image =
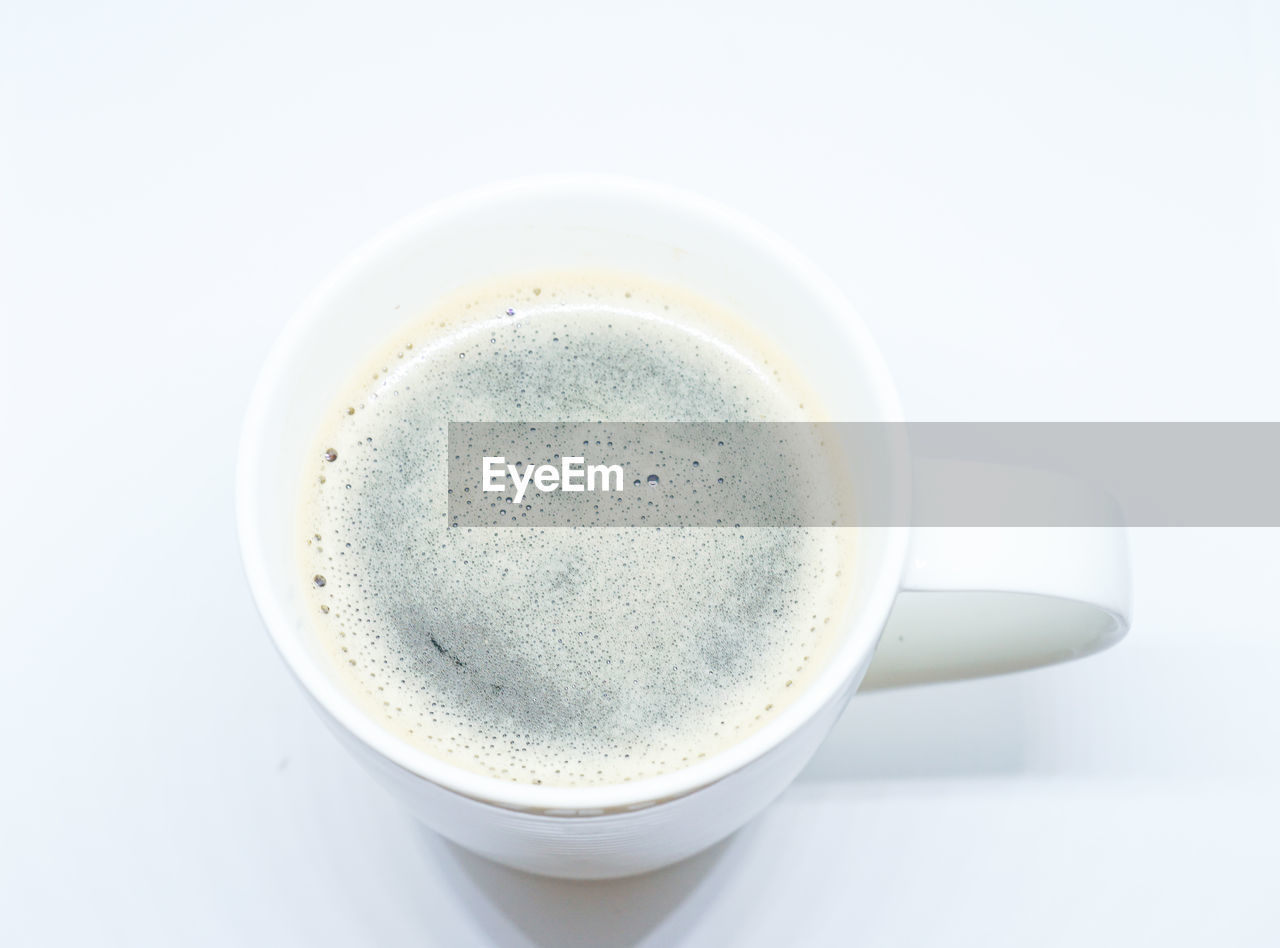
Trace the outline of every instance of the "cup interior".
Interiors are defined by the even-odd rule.
[[[540,178],[505,184],[443,202],[404,221],[354,255],[317,289],[288,324],[262,370],[243,429],[237,475],[237,515],[244,564],[255,598],[279,651],[308,692],[341,726],[399,766],[468,797],[509,807],[557,810],[638,806],[688,793],[750,762],[787,737],[826,701],[837,700],[865,671],[896,594],[906,555],[905,529],[860,529],[851,573],[852,593],[843,636],[823,672],[787,709],[759,731],[699,764],[657,777],[612,786],[559,788],[508,783],[458,768],[402,742],[367,716],[346,692],[305,620],[293,522],[307,455],[334,396],[355,370],[439,299],[470,285],[540,270],[597,269],[629,273],[691,291],[732,312],[760,332],[798,367],[834,421],[900,421],[898,401],[878,352],[838,289],[801,256],[747,219],[690,195],[623,178]]]

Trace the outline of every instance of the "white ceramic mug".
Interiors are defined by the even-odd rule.
[[[254,595],[275,644],[321,714],[352,752],[430,828],[483,856],[524,870],[572,878],[606,878],[651,870],[694,854],[739,828],[782,792],[809,760],[859,685],[876,687],[995,673],[1086,654],[1116,641],[1129,626],[1129,585],[1125,538],[1121,529],[867,528],[859,532],[852,601],[837,649],[814,682],[770,723],[723,752],[680,771],[617,785],[561,789],[505,782],[459,768],[401,741],[366,715],[344,689],[305,620],[293,523],[305,454],[338,385],[433,301],[465,285],[528,271],[582,267],[628,272],[691,289],[751,322],[802,368],[834,420],[901,421],[900,404],[878,350],[838,289],[799,254],[751,221],[695,196],[623,178],[574,176],[532,179],[503,184],[439,203],[401,223],[359,252],[327,279],[288,324],[262,370],[247,413],[237,469],[237,516],[244,565]]]

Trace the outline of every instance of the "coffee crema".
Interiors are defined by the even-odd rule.
[[[451,421],[822,421],[810,392],[778,353],[730,315],[683,291],[606,273],[548,273],[460,294],[431,308],[349,384],[331,409],[305,473],[299,516],[300,579],[316,633],[346,689],[374,720],[408,743],[453,764],[500,779],[558,787],[619,783],[678,770],[721,751],[770,721],[814,679],[835,642],[846,604],[852,533],[832,528],[450,529],[447,512],[447,424]]]

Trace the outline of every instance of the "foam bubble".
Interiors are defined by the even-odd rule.
[[[447,516],[446,427],[449,421],[566,420],[802,420],[799,392],[777,372],[778,360],[697,300],[632,281],[542,275],[524,288],[500,287],[443,305],[390,347],[399,359],[343,392],[315,455],[327,478],[309,469],[299,528],[305,594],[314,605],[315,626],[340,676],[373,717],[402,738],[453,763],[504,779],[559,786],[622,782],[685,767],[741,739],[779,712],[812,679],[839,623],[820,622],[843,608],[838,572],[849,554],[843,531],[814,529],[450,529]]]

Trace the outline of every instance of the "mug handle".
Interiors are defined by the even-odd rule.
[[[1087,655],[1116,643],[1130,627],[1131,605],[1128,546],[1124,527],[913,527],[902,587],[860,691],[978,677],[1031,668]],[[917,459],[916,477],[953,477],[962,461]],[[1082,503],[1094,503],[1098,492],[1081,481],[1068,488],[1079,493]]]

